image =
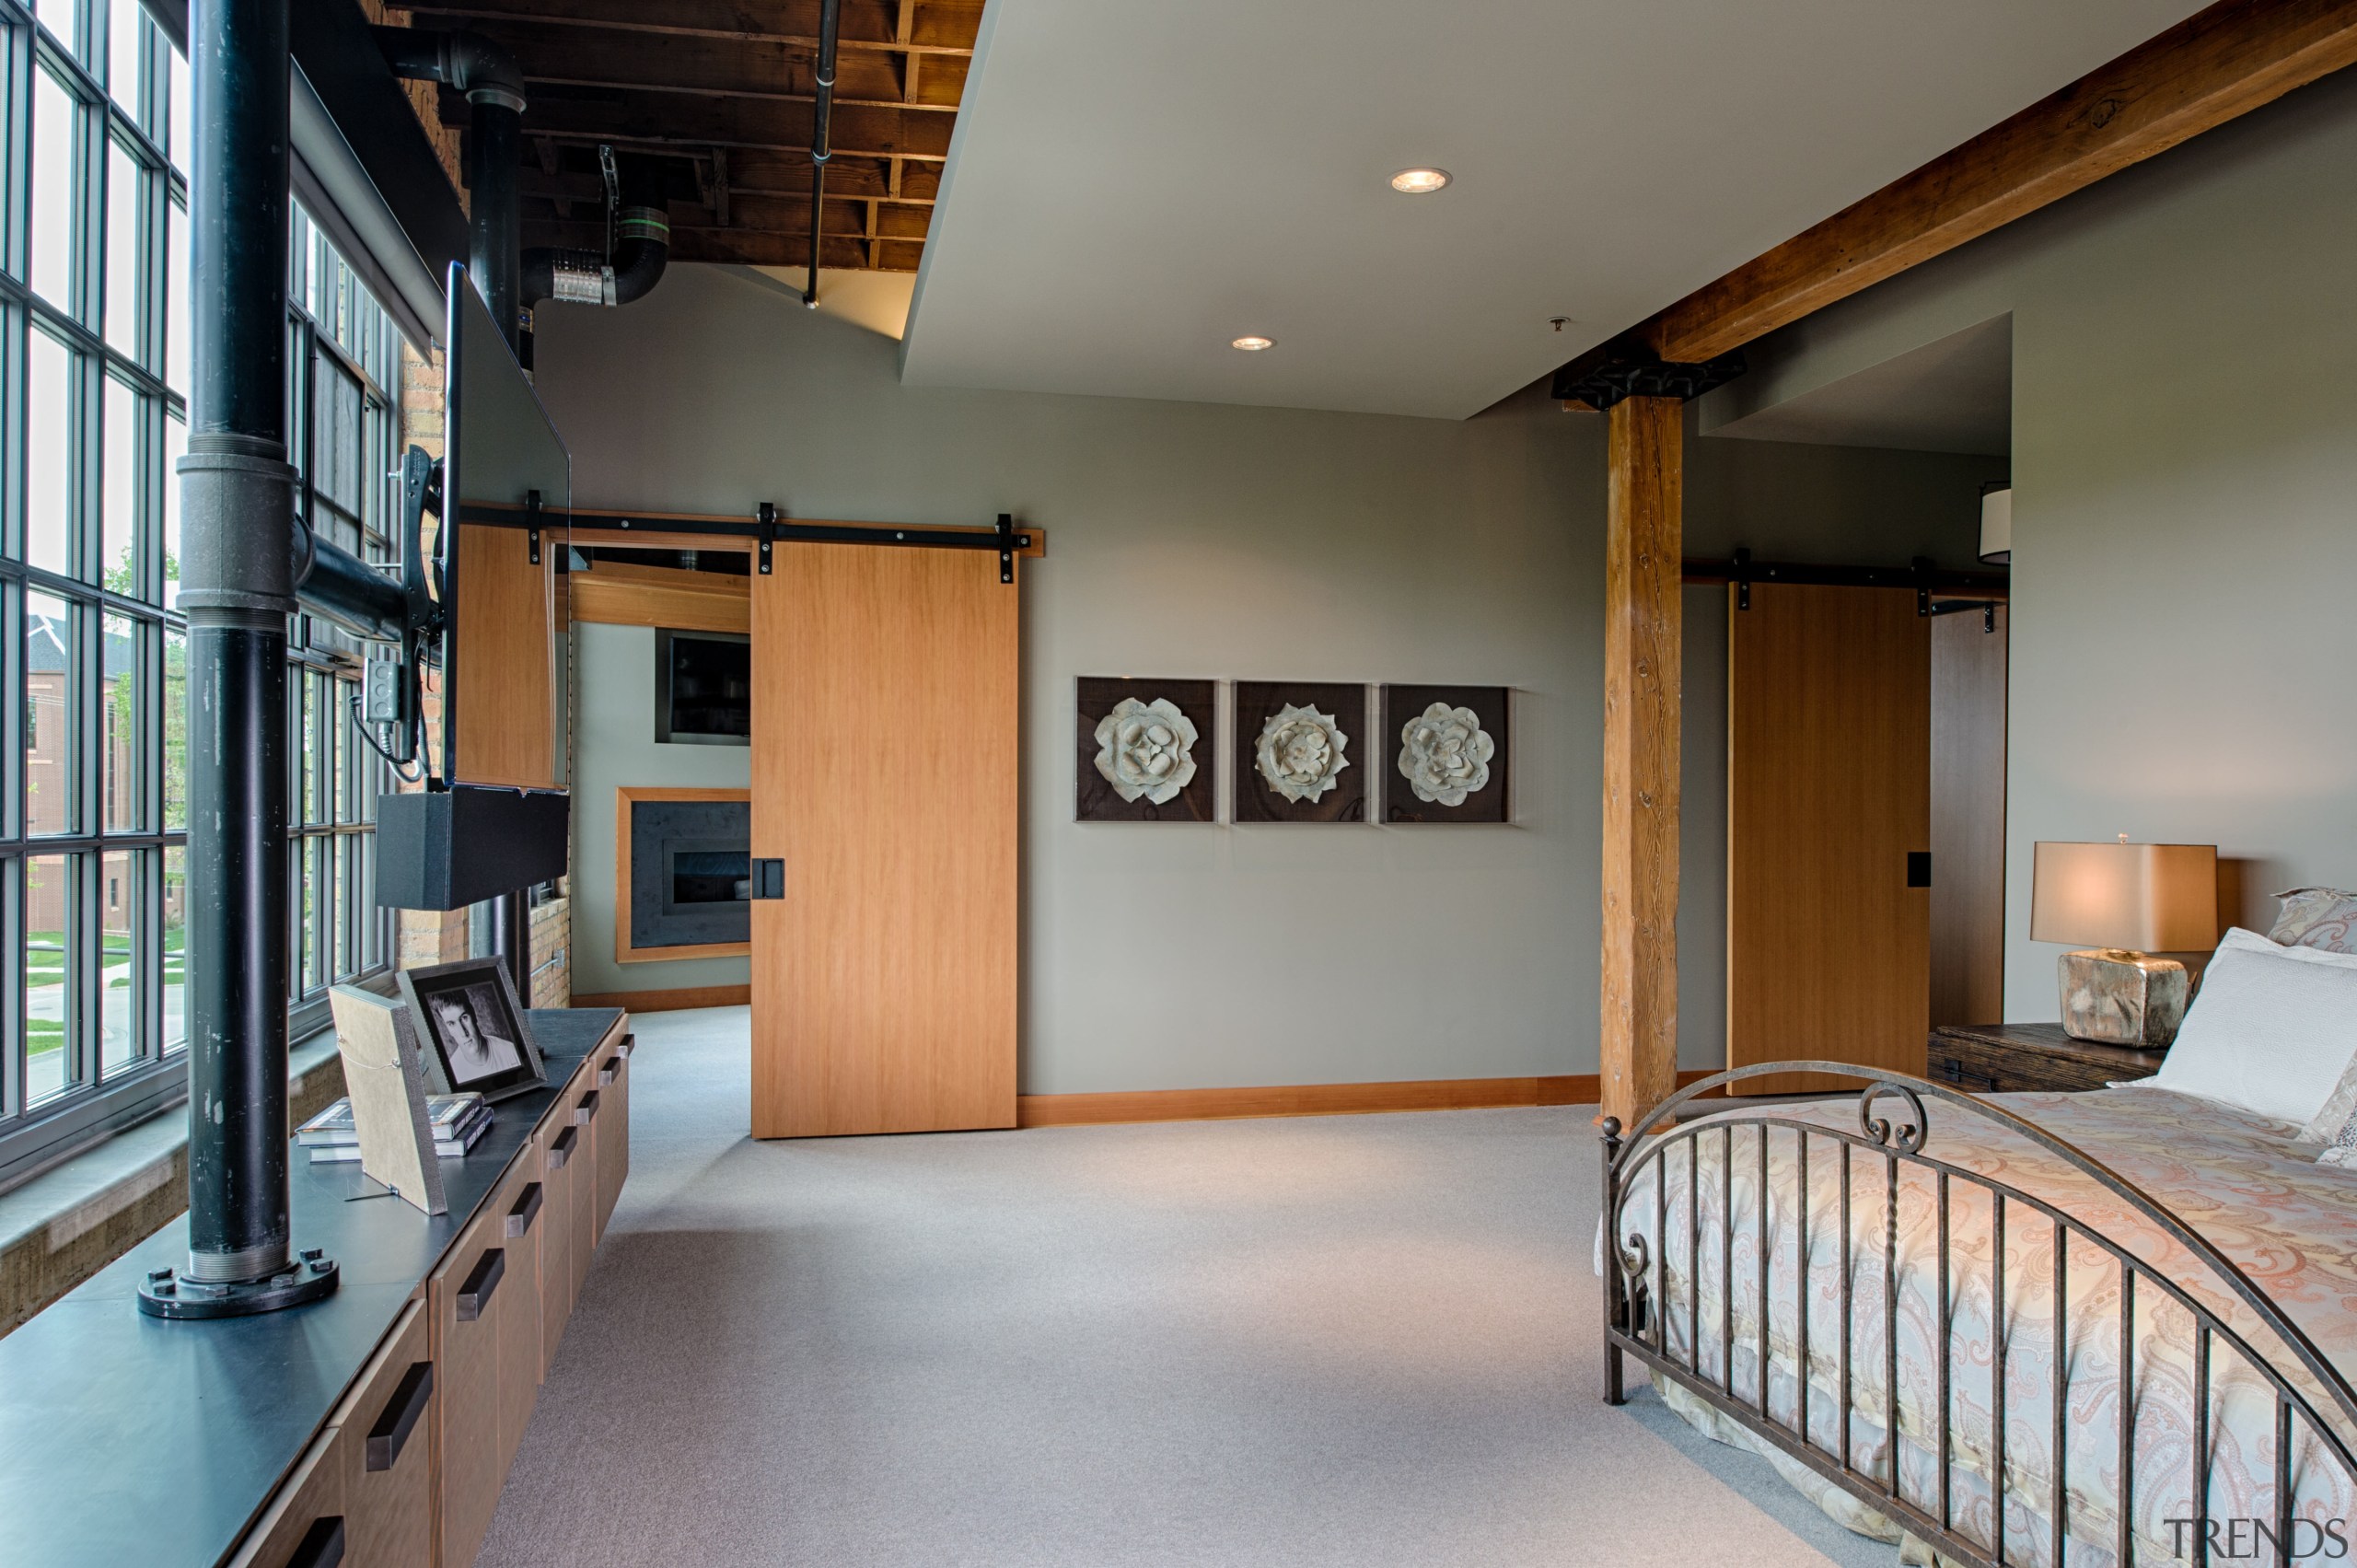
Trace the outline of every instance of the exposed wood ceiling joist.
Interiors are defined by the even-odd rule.
[[[2223,0],[1672,305],[1635,331],[1665,360],[1693,363],[1713,358],[1954,248],[2357,61],[2357,0]]]
[[[675,259],[789,266],[807,265],[819,0],[460,0],[407,6],[417,26],[480,31],[511,52],[523,69],[529,90],[522,177],[524,243],[596,250],[604,244],[604,187],[595,149],[600,145],[665,158]],[[981,0],[842,0],[822,265],[912,271],[919,261],[981,20]],[[465,123],[464,102],[446,92],[441,101],[445,124]]]

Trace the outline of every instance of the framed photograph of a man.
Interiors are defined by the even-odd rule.
[[[418,1021],[426,1047],[423,1057],[435,1093],[476,1092],[493,1101],[545,1084],[544,1066],[506,970],[499,959],[488,957],[400,971],[399,986]]]

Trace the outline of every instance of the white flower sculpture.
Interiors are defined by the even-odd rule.
[[[1436,703],[1403,726],[1398,768],[1420,800],[1452,807],[1463,806],[1468,795],[1486,787],[1495,747],[1493,738],[1482,730],[1478,715],[1470,709]]]
[[[1195,725],[1167,698],[1160,698],[1148,704],[1126,697],[1097,725],[1094,733],[1100,749],[1094,765],[1125,802],[1133,802],[1143,796],[1158,805],[1173,800],[1193,777],[1197,768],[1190,753],[1199,735]]]
[[[1268,720],[1259,738],[1256,756],[1258,770],[1270,787],[1291,802],[1315,800],[1335,785],[1339,773],[1350,765],[1344,754],[1348,738],[1340,729],[1335,716],[1318,713],[1315,708],[1288,704]]]

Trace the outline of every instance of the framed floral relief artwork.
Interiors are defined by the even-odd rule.
[[[1366,687],[1353,683],[1237,681],[1235,686],[1235,750],[1234,819],[1237,822],[1364,822],[1366,812]]]
[[[1383,689],[1379,764],[1384,770],[1383,820],[1401,824],[1457,822],[1500,824],[1509,821],[1509,688],[1387,684]]]
[[[1077,821],[1214,821],[1214,686],[1212,680],[1083,677],[1078,679],[1076,817]]]

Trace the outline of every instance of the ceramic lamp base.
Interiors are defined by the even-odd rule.
[[[2062,1028],[2076,1039],[2152,1050],[2166,1049],[2183,1020],[2189,994],[2189,972],[2179,961],[2116,948],[2072,951],[2060,958]]]

